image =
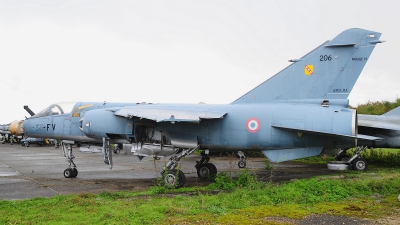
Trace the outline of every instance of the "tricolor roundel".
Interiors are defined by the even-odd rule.
[[[249,132],[254,133],[255,133],[259,130],[261,126],[260,121],[256,118],[251,118],[246,121],[246,128]]]

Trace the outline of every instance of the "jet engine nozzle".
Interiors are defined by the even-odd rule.
[[[16,135],[18,136],[23,134],[24,133],[23,126],[22,128],[24,120],[17,120],[15,121],[14,121],[10,124],[9,129],[9,130],[12,135]]]

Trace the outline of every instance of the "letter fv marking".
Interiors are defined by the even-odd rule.
[[[56,126],[56,124],[47,124],[47,132],[51,126],[52,131],[54,131]]]

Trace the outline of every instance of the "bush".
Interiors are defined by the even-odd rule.
[[[398,152],[392,152],[386,151],[382,149],[375,149],[373,150],[367,149],[361,152],[361,157],[367,160],[368,163],[371,164],[378,165],[384,167],[399,167],[400,165],[400,151]],[[347,155],[351,158],[356,148],[354,148],[347,151]]]

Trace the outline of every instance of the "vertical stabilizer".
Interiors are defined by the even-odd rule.
[[[293,63],[278,73],[255,88],[233,102],[232,104],[255,103],[262,103],[270,101],[282,100],[305,99],[347,99],[361,72],[369,58],[376,44],[381,42],[379,39],[382,33],[357,28],[345,30],[332,40],[324,43],[306,55],[299,59],[289,60]]]

